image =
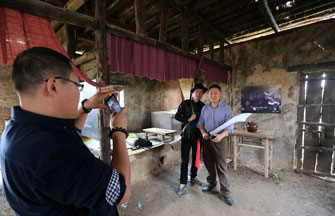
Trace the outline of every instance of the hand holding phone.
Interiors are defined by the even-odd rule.
[[[105,103],[112,114],[117,113],[119,113],[121,110],[121,108],[118,101],[117,100],[114,94],[112,95],[105,100]]]

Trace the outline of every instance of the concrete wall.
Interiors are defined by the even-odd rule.
[[[11,107],[19,104],[17,95],[16,94],[12,84],[11,79],[12,67],[10,66],[0,65],[0,135],[3,131],[6,120],[10,119]]]
[[[240,90],[245,86],[280,85],[282,90],[282,110],[281,114],[255,114],[250,118],[259,124],[259,130],[267,130],[276,131],[280,138],[274,144],[274,168],[283,169],[292,169],[294,160],[294,150],[296,142],[297,116],[297,109],[299,85],[299,73],[287,72],[288,66],[323,62],[335,60],[335,44],[334,40],[335,30],[335,23],[328,23],[318,24],[301,28],[293,32],[282,33],[277,36],[256,41],[233,46],[226,52],[226,63],[231,62],[233,72],[232,76],[233,84],[233,103],[232,107],[235,114],[239,114],[241,109],[241,99]],[[251,150],[244,147],[240,157],[243,164],[253,166],[258,166],[263,160],[263,152],[259,150]],[[241,128],[244,124],[237,124],[236,127]],[[321,45],[324,49],[320,48],[317,44]]]

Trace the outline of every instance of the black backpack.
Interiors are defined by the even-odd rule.
[[[144,148],[150,147],[152,146],[152,142],[151,141],[146,139],[138,138],[134,143],[135,147],[146,147]]]

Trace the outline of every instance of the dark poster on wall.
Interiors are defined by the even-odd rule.
[[[244,87],[241,91],[241,112],[244,113],[281,113],[281,88],[277,87],[267,86],[246,86],[248,87]]]

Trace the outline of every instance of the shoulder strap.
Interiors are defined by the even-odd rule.
[[[196,113],[194,111],[193,104],[193,100],[191,99],[190,101],[192,113],[192,114]]]

